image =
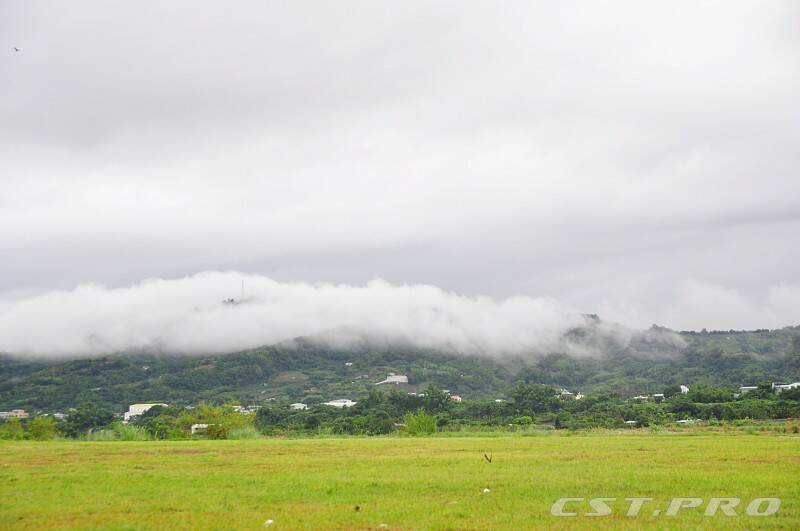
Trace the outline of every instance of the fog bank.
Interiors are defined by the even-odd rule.
[[[0,303],[0,351],[26,357],[83,357],[128,350],[143,350],[185,354],[203,354],[229,352],[279,342],[301,336],[320,335],[321,340],[345,346],[355,335],[386,341],[397,341],[420,347],[494,355],[548,352],[559,348],[565,331],[587,323],[587,318],[548,298],[515,297],[499,300],[483,297],[465,297],[428,285],[392,285],[378,279],[362,286],[324,284],[282,283],[263,276],[226,272],[206,272],[179,279],[150,279],[128,287],[110,289],[100,285],[86,284],[69,291],[56,291],[17,301]]]

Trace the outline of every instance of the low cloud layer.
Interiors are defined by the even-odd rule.
[[[23,356],[88,356],[126,350],[146,350],[190,354],[227,352],[288,340],[299,336],[320,335],[328,342],[346,344],[356,336],[402,342],[418,346],[463,352],[492,354],[538,352],[556,349],[567,329],[586,323],[585,317],[568,313],[566,308],[552,300],[519,297],[498,301],[482,297],[463,297],[429,285],[397,286],[376,280],[364,286],[294,284],[277,282],[266,277],[228,272],[208,272],[176,280],[150,280],[125,288],[109,289],[96,285],[82,285],[71,291],[58,291],[0,306],[0,350]],[[244,279],[244,296],[239,292]]]
[[[229,352],[310,336],[333,346],[344,347],[355,341],[398,342],[419,347],[493,356],[515,355],[534,356],[556,351],[591,356],[609,345],[624,345],[636,338],[663,343],[666,352],[682,343],[670,333],[639,332],[610,320],[596,321],[553,299],[521,296],[502,299],[463,296],[428,285],[393,285],[378,279],[362,286],[325,284],[283,283],[262,276],[213,271],[173,280],[152,279],[128,287],[111,289],[90,283],[68,291],[56,291],[26,299],[0,301],[0,351],[23,357],[85,357],[123,351],[147,351],[187,354],[203,354]],[[788,285],[773,289],[762,306],[755,305],[733,291],[693,283],[663,310],[663,316],[679,318],[682,313],[697,311],[704,314],[712,305],[721,317],[720,323],[763,322],[793,312],[800,317],[800,288]],[[608,308],[609,316],[627,322],[636,308]],[[593,336],[581,341],[568,333],[578,327],[591,327]]]

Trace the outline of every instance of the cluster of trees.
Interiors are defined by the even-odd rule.
[[[341,409],[320,405],[304,410],[293,410],[286,404],[268,404],[254,413],[240,413],[232,404],[216,406],[203,403],[195,408],[155,406],[125,426],[108,410],[92,405],[74,409],[64,421],[56,421],[51,417],[37,417],[25,423],[13,418],[0,427],[0,438],[45,440],[58,435],[73,438],[118,439],[172,439],[189,437],[191,425],[207,424],[202,436],[214,439],[254,437],[263,434],[272,435],[323,434],[381,435],[399,431],[418,436],[441,430],[521,428],[532,425],[547,425],[557,429],[612,428],[661,425],[683,419],[731,421],[745,419],[780,419],[800,417],[800,388],[777,393],[767,384],[739,397],[728,389],[697,385],[684,395],[678,386],[670,386],[663,390],[664,400],[639,402],[611,393],[593,393],[579,400],[561,397],[557,389],[548,385],[522,383],[512,390],[508,402],[487,399],[455,402],[444,392],[431,385],[423,394],[413,395],[396,390],[385,392],[372,388],[368,395],[349,408]]]

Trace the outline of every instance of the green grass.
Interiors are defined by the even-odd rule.
[[[483,437],[272,439],[224,441],[0,442],[0,529],[82,528],[105,529],[162,529],[168,527],[192,529],[261,528],[268,518],[274,521],[270,528],[369,529],[384,523],[391,529],[528,529],[537,527],[650,528],[800,528],[800,437],[774,434],[635,434],[558,435]],[[685,509],[674,517],[663,516],[670,498],[680,496],[708,498],[733,496],[746,503],[757,497],[780,497],[783,502],[778,514],[768,517],[703,517],[701,509]],[[567,518],[550,516],[551,503],[561,497],[616,497],[613,516]],[[626,497],[655,497],[639,517],[625,517]],[[493,454],[492,464],[485,461],[482,453]],[[657,507],[662,516],[651,516]]]

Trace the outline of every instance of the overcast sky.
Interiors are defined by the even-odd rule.
[[[529,296],[639,327],[655,323],[676,328],[757,328],[800,324],[800,3],[792,1],[548,2],[199,2],[46,2],[5,0],[0,10],[0,313],[32,298],[90,283],[121,289],[148,278],[178,279],[208,270],[237,270],[282,282],[335,283],[363,286],[376,277],[395,285],[429,284],[463,296]]]

